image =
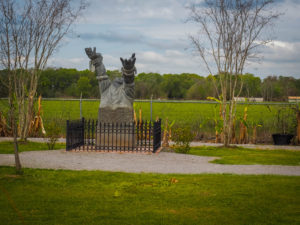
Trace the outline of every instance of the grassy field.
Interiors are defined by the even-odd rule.
[[[186,102],[182,103],[153,102],[153,120],[157,117],[164,119],[168,118],[171,121],[175,120],[175,122],[180,123],[182,122],[187,124],[191,124],[197,122],[202,122],[206,118],[214,118],[214,112],[219,113],[219,108],[217,104],[197,103],[190,103]],[[60,117],[72,119],[78,119],[80,116],[80,108],[79,101],[51,101],[47,100],[42,102],[45,120],[49,117]],[[249,120],[252,120],[258,123],[262,122],[268,118],[273,119],[277,111],[278,106],[253,105],[248,108]],[[82,112],[84,117],[97,119],[99,103],[97,99],[93,101],[82,101]],[[142,118],[148,120],[150,119],[150,102],[135,102],[134,107],[137,114],[140,108],[142,110]],[[245,105],[239,105],[237,112],[238,116],[242,116]]]
[[[214,119],[219,117],[219,105],[217,104],[179,102],[181,103],[169,102],[154,102],[152,109],[153,113],[152,118],[161,118],[164,122],[166,118],[170,121],[175,121],[175,126],[188,126],[200,136],[204,135],[206,139],[212,138],[215,133]],[[271,134],[277,131],[275,124],[277,119],[276,115],[278,110],[283,105],[248,105],[248,114],[249,134],[251,137],[253,124],[258,124],[263,125],[258,128],[258,141],[266,140],[271,141]],[[45,100],[42,102],[43,114],[43,119],[46,129],[50,122],[54,121],[62,126],[62,134],[64,134],[65,124],[67,119],[80,119],[80,106],[79,101],[65,100]],[[99,100],[94,100],[90,101],[82,101],[82,113],[85,118],[96,119],[98,114]],[[150,102],[135,102],[134,107],[137,114],[138,114],[140,108],[142,111],[142,118],[145,120],[150,120]],[[238,119],[242,118],[245,106],[246,105],[238,105],[237,110],[237,117]],[[0,110],[6,111],[5,110],[7,104],[5,100],[0,100]],[[295,118],[288,118],[292,124],[295,121],[296,115]],[[239,120],[237,122],[237,131],[239,128]]]
[[[194,147],[190,150],[189,154],[203,156],[213,156],[220,157],[220,159],[213,160],[212,163],[224,164],[247,165],[255,164],[270,165],[291,165],[300,166],[300,151],[275,150],[264,150],[254,149],[236,148],[214,147]]]
[[[46,143],[31,142],[27,141],[29,142],[18,142],[19,152],[30,151],[48,150],[48,147]],[[0,154],[13,154],[14,152],[14,147],[13,142],[6,141],[4,142],[0,142]],[[56,143],[54,147],[54,149],[65,149],[65,144],[61,143]]]
[[[210,175],[180,175],[138,174],[92,171],[76,171],[25,169],[24,175],[20,176],[14,175],[14,168],[0,167],[0,224],[28,224],[32,225],[75,224],[165,224],[228,224],[232,225],[239,224],[300,224],[300,218],[299,208],[300,202],[300,177],[276,176],[268,176]]]

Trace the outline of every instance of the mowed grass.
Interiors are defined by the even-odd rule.
[[[19,152],[30,151],[48,150],[48,148],[47,143],[32,142],[28,141],[26,142],[18,142]],[[0,154],[13,154],[14,152],[14,143],[10,141],[3,141],[5,142],[0,142]],[[56,143],[54,147],[54,149],[65,149],[65,144],[63,143]]]
[[[189,154],[203,156],[213,156],[220,157],[220,159],[216,159],[210,162],[212,163],[223,164],[248,165],[256,164],[269,165],[289,165],[300,166],[300,151],[282,150],[269,150],[251,149],[241,148],[235,147],[237,148],[213,147],[194,147],[190,150]]]
[[[25,169],[24,176],[14,176],[14,168],[0,167],[0,224],[41,224],[45,225],[49,224],[125,224],[203,224],[207,225],[212,224],[299,224],[300,220],[299,206],[300,202],[300,177],[276,176],[264,176],[216,175],[212,174],[200,175],[181,175],[137,174],[95,171],[76,171]]]

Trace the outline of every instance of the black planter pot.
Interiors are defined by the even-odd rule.
[[[289,134],[274,134],[272,135],[273,139],[275,145],[289,145],[291,141],[291,140],[294,136],[295,135]]]

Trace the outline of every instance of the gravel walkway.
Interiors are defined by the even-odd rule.
[[[22,152],[20,156],[23,167],[32,168],[62,169],[75,170],[93,170],[114,171],[118,171],[138,173],[142,172],[159,173],[197,174],[206,173],[221,173],[244,174],[272,174],[283,175],[300,176],[300,166],[259,165],[225,165],[209,163],[212,160],[217,158],[215,157],[206,157],[162,152],[158,154],[153,154],[117,153],[87,152],[67,152],[63,150],[55,150],[50,151],[40,151]],[[14,165],[14,154],[0,154],[0,165],[5,165],[10,166]]]
[[[233,144],[236,146],[247,148],[255,149],[272,150],[287,150],[300,151],[300,146],[286,145],[285,146],[281,145],[271,145],[253,144]],[[223,144],[210,143],[200,142],[191,142],[191,146],[193,147],[200,146],[222,146]],[[28,138],[29,141],[38,142],[44,142],[47,140],[44,138]],[[10,137],[0,137],[0,142],[3,141],[11,141],[14,139]],[[58,142],[63,143],[67,142],[65,138],[60,138],[59,137]],[[172,142],[168,142],[171,144],[169,145],[175,144]]]

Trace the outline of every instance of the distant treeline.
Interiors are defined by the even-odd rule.
[[[159,98],[164,99],[186,99],[205,100],[208,96],[217,97],[217,93],[213,81],[219,75],[210,75],[206,77],[195,74],[190,74],[186,73],[180,74],[171,74],[145,73],[139,73],[135,79],[135,91],[136,99],[149,99],[152,95],[155,99]],[[87,70],[79,71],[75,69],[66,69],[62,68],[58,69],[49,68],[41,72],[37,94],[49,98],[68,97],[79,98],[81,93],[84,98],[99,98],[99,90],[97,81],[94,73]],[[286,101],[288,96],[300,96],[300,80],[293,77],[278,76],[270,76],[262,80],[252,74],[245,74],[241,76],[243,83],[242,90],[240,96],[247,97],[263,97],[265,101]],[[0,97],[7,97],[8,93],[5,84],[7,80],[7,72],[3,69],[0,73]],[[112,71],[107,71],[108,76],[112,79],[121,75],[121,71],[116,70]]]

